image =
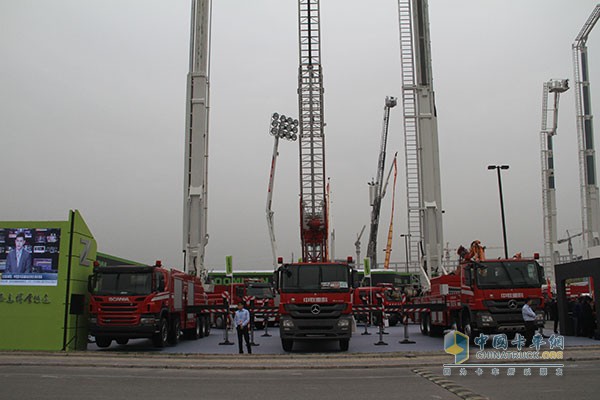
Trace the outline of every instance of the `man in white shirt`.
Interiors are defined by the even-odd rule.
[[[248,355],[252,353],[249,336],[249,331],[250,315],[249,311],[244,308],[244,303],[239,301],[237,310],[235,313],[234,320],[234,324],[236,328],[237,332],[239,349],[239,353],[243,355],[243,351],[242,336],[244,339],[247,347]]]
[[[530,298],[526,298],[524,306],[522,308],[522,315],[525,325],[525,332],[526,346],[531,345],[533,336],[536,329],[536,320],[537,316],[535,312],[532,310],[531,306],[534,300]]]

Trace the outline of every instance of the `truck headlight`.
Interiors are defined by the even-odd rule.
[[[484,323],[493,323],[494,321],[493,317],[491,315],[487,314],[480,314],[481,322]]]
[[[342,328],[346,328],[350,326],[350,320],[348,319],[339,319],[337,323],[338,327]]]
[[[152,317],[141,317],[140,320],[140,324],[143,325],[154,325],[156,322],[156,318]]]
[[[282,321],[282,326],[285,328],[292,328],[294,327],[294,323],[293,320],[289,319],[285,319],[283,320]]]
[[[544,314],[542,313],[537,313],[536,316],[536,320],[539,321],[543,321],[544,319]]]

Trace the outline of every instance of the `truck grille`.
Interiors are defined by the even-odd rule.
[[[98,317],[99,323],[100,325],[119,326],[124,326],[135,325],[139,323],[138,319],[139,315],[137,311],[138,309],[138,305],[134,303],[100,303],[100,311]]]
[[[346,304],[323,304],[312,303],[308,304],[289,304],[285,305],[286,310],[288,311],[293,318],[309,318],[313,319],[318,318],[335,318],[339,317],[346,308]],[[319,306],[319,312],[314,314],[313,310],[313,306]]]
[[[505,300],[485,300],[484,305],[488,308],[491,313],[521,313],[522,308],[525,303],[525,299],[507,299]],[[533,307],[540,304],[538,299],[533,299]],[[513,309],[509,306],[513,303]],[[514,305],[515,303],[516,307]]]

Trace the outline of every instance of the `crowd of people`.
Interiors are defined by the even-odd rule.
[[[596,324],[596,312],[594,302],[590,296],[586,295],[576,298],[570,298],[568,302],[568,322],[573,327],[573,331],[576,336],[593,338]],[[555,295],[552,299],[547,299],[545,303],[545,320],[554,320],[554,333],[558,333],[559,314],[558,309],[558,303]]]

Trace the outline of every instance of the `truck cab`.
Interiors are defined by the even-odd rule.
[[[352,314],[352,293],[355,280],[355,271],[348,264],[338,263],[294,263],[281,265],[275,273],[274,280],[276,288],[280,295],[279,313],[280,317],[280,333],[282,346],[285,351],[292,351],[294,341],[329,340],[339,340],[342,352],[348,350],[354,321]]]
[[[461,292],[463,296],[463,307],[462,323],[466,331],[503,332],[514,332],[524,330],[524,323],[522,317],[522,308],[527,298],[531,298],[533,302],[532,308],[536,311],[538,325],[543,327],[543,300],[542,286],[545,281],[543,269],[534,259],[501,259],[467,263],[460,266],[461,278]]]

